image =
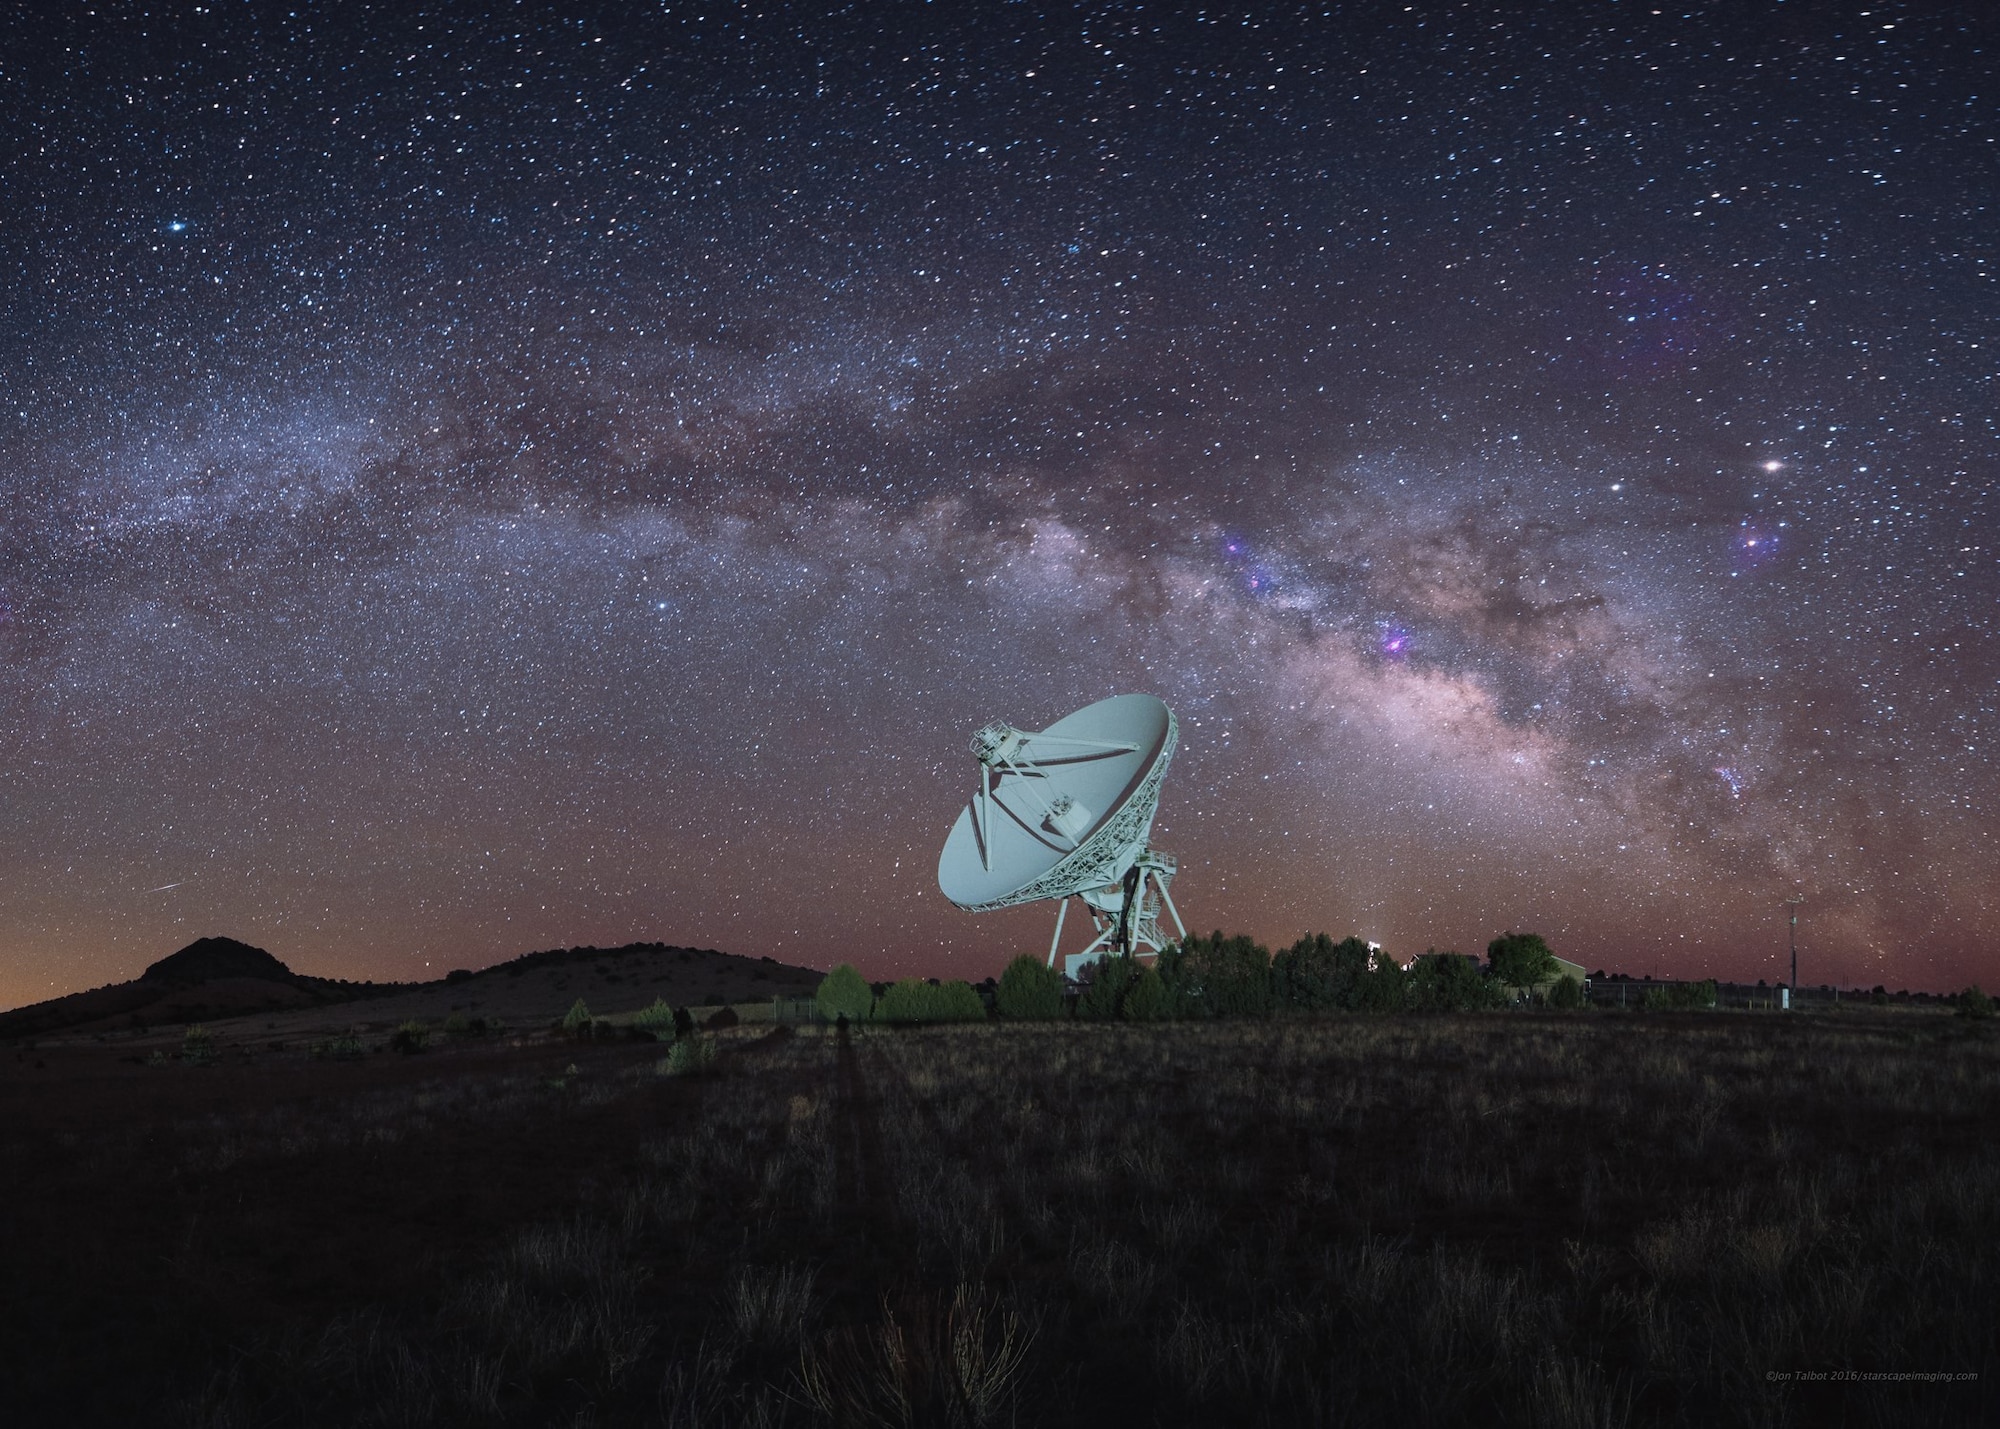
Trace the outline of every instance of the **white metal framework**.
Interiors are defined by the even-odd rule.
[[[1155,956],[1171,941],[1159,922],[1162,911],[1170,916],[1181,940],[1186,939],[1187,932],[1168,891],[1178,865],[1174,856],[1147,848],[1119,882],[1073,895],[1084,903],[1094,921],[1096,936],[1086,948],[1065,958],[1064,973],[1074,981],[1082,968],[1106,955]],[[1048,966],[1056,965],[1069,900],[1066,896],[1059,904],[1056,925],[1049,952]]]

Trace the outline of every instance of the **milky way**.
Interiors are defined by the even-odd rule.
[[[411,978],[552,945],[650,938],[823,964],[980,977],[1046,936],[1047,909],[966,916],[935,891],[936,850],[972,783],[966,737],[989,718],[1036,727],[1104,694],[1156,691],[1183,719],[1155,841],[1182,860],[1175,898],[1192,922],[1284,941],[1318,928],[1412,953],[1531,927],[1592,969],[1779,979],[1785,898],[1800,896],[1804,979],[1935,987],[1997,977],[1996,800],[1996,162],[1992,24],[1907,6],[1589,5],[1182,7],[563,7],[105,10],[7,21],[0,543],[0,1004],[121,978],[198,934],[228,933],[331,976]]]

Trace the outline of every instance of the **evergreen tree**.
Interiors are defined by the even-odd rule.
[[[1085,1020],[1113,1020],[1119,1016],[1121,1005],[1135,975],[1135,961],[1130,956],[1102,957],[1089,966],[1089,979],[1076,1007],[1075,1016]]]
[[[1034,955],[1024,954],[1009,963],[999,981],[996,1000],[1000,1016],[1014,1020],[1048,1020],[1060,1017],[1064,1009],[1064,992],[1062,975]]]
[[[1368,968],[1355,983],[1355,998],[1357,1009],[1364,1011],[1382,1013],[1401,1011],[1404,1007],[1408,980],[1404,969],[1382,949],[1373,949]]]
[[[815,994],[816,1009],[827,1021],[837,1021],[843,1017],[852,1022],[864,1021],[869,1017],[874,1005],[873,994],[868,984],[852,966],[844,963],[836,966],[825,976]]]
[[[1140,964],[1125,995],[1119,1014],[1126,1020],[1143,1022],[1158,1020],[1167,1014],[1167,997],[1163,981],[1154,967]]]
[[[945,981],[937,990],[939,1020],[951,1022],[982,1022],[988,1019],[986,1004],[972,984],[962,980]]]
[[[1207,1017],[1256,1014],[1268,1011],[1273,997],[1270,953],[1247,936],[1227,937],[1218,930],[1206,937],[1195,935],[1168,949],[1159,960],[1159,973],[1166,988],[1168,1008],[1174,1015]]]

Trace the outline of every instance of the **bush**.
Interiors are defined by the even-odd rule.
[[[673,1035],[676,1025],[675,1011],[664,999],[656,997],[655,1001],[635,1015],[632,1025],[663,1040]]]
[[[667,1056],[656,1063],[656,1071],[663,1076],[689,1076],[698,1075],[710,1068],[715,1060],[715,1046],[709,1038],[697,1036],[676,1039]]]
[[[203,1024],[193,1024],[185,1029],[182,1046],[178,1056],[180,1060],[191,1065],[209,1065],[216,1059],[216,1049],[211,1032]]]
[[[904,1025],[930,1023],[985,1020],[985,1007],[976,990],[963,981],[938,983],[916,978],[899,980],[887,989],[876,1011],[878,1020]]]
[[[425,1051],[430,1035],[427,1025],[418,1020],[409,1020],[399,1026],[392,1034],[388,1044],[392,1050],[407,1055]]]
[[[1958,995],[1955,1001],[1957,1015],[1970,1019],[1979,1020],[1991,1018],[1995,1013],[1993,998],[1986,993],[1975,983]]]
[[[462,1039],[481,1036],[488,1030],[486,1020],[482,1017],[472,1017],[462,1012],[453,1012],[448,1016],[443,1025],[444,1034],[455,1039]]]
[[[1713,978],[1698,982],[1665,984],[1648,988],[1642,1000],[1642,1009],[1653,1010],[1713,1009],[1719,1003],[1719,990]]]
[[[359,1060],[365,1055],[365,1049],[359,1037],[351,1033],[313,1043],[309,1049],[309,1056],[315,1059],[346,1060]]]
[[[932,1002],[930,985],[921,979],[910,978],[897,981],[886,990],[874,1012],[878,1020],[899,1024],[912,1024],[930,1021]]]
[[[561,1022],[561,1030],[567,1035],[580,1038],[589,1036],[592,1019],[591,1014],[583,998],[579,996]]]
[[[996,998],[998,1011],[1002,1017],[1015,1020],[1048,1020],[1060,1017],[1064,1009],[1064,992],[1062,975],[1034,955],[1024,954],[1009,963],[1000,978]]]
[[[852,966],[844,963],[836,966],[825,976],[815,994],[815,1005],[820,1015],[828,1021],[838,1021],[844,1018],[851,1022],[865,1021],[873,1010],[874,998],[869,985]]]
[[[1566,975],[1557,980],[1548,994],[1548,1004],[1551,1009],[1568,1011],[1580,1009],[1584,1004],[1582,984],[1573,977]]]
[[[703,1022],[703,1027],[709,1030],[721,1030],[738,1026],[741,1019],[733,1007],[724,1005],[709,1015]]]

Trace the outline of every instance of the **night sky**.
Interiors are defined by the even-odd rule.
[[[1035,728],[1109,693],[1157,692],[1182,720],[1154,841],[1182,860],[1174,896],[1191,923],[1286,942],[1309,930],[1363,934],[1404,955],[1530,928],[1591,969],[1782,980],[1785,898],[1802,895],[1801,980],[1937,988],[2000,980],[1999,506],[2000,28],[1986,4],[1348,4],[1252,10],[1161,5],[733,5],[24,6],[0,24],[0,1006],[124,978],[200,934],[246,938],[307,972],[356,978],[428,977],[550,946],[654,939],[870,972],[982,977],[1046,941],[1052,908],[966,915],[936,892],[936,853],[974,782],[968,735],[990,718]]]

